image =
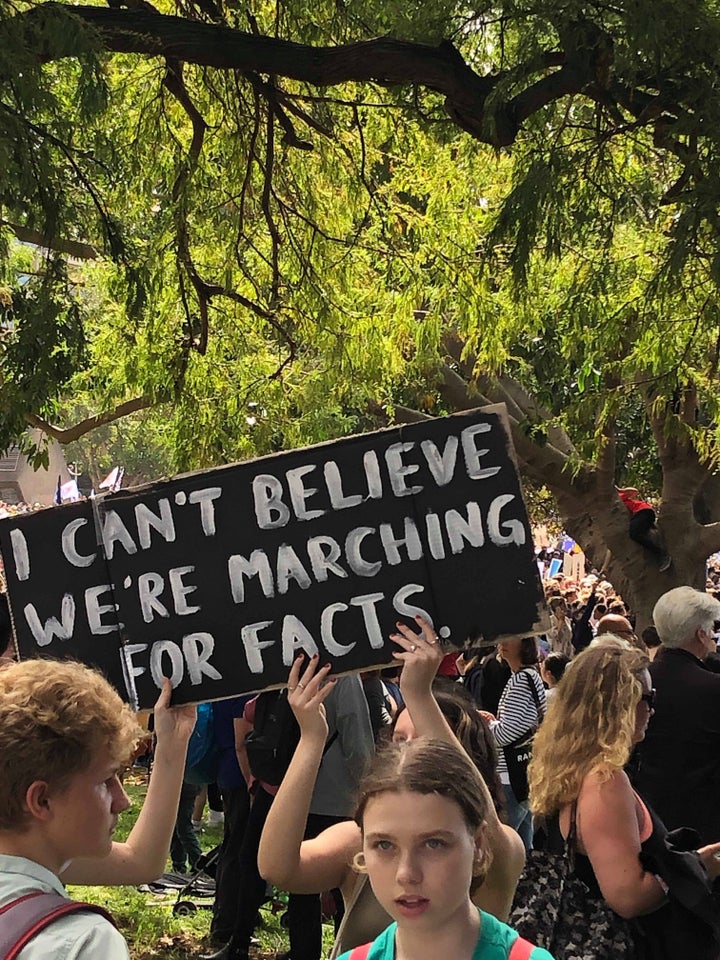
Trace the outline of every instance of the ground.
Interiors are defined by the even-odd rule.
[[[131,960],[189,960],[208,950],[209,946],[206,939],[210,922],[210,909],[201,909],[192,915],[179,917],[173,916],[172,907],[176,899],[175,892],[165,898],[143,892],[133,887],[90,887],[74,886],[68,888],[72,898],[98,903],[112,913],[129,944]],[[257,960],[274,960],[276,955],[288,949],[287,931],[280,925],[280,913],[273,914],[269,905],[260,911],[264,924],[255,931],[262,944],[254,953]],[[116,839],[121,840],[126,837],[138,814],[147,789],[145,773],[136,768],[125,778],[125,786],[133,804],[120,818]],[[222,840],[222,827],[204,826],[199,839],[204,851],[210,850]],[[332,927],[324,926],[324,956],[328,956],[332,945]]]

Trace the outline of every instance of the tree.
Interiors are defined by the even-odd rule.
[[[600,564],[610,549],[613,575],[645,617],[656,592],[681,581],[701,584],[703,557],[720,545],[709,490],[716,457],[718,125],[720,106],[716,83],[720,18],[711,3],[494,3],[465,8],[453,3],[304,5],[300,0],[257,8],[243,31],[237,6],[204,0],[156,10],[146,0],[103,7],[0,2],[0,158],[7,173],[0,194],[5,235],[41,237],[48,250],[46,267],[22,298],[10,282],[5,295],[0,443],[16,436],[26,420],[67,439],[53,423],[68,392],[101,401],[101,421],[156,404],[173,405],[180,461],[188,466],[336,435],[371,423],[370,399],[392,412],[415,402],[438,411],[499,398],[508,402],[522,466],[556,493],[571,532]],[[672,574],[657,578],[626,534],[626,518],[613,490],[618,439],[651,430],[662,464],[663,525],[675,560]],[[64,260],[98,253],[91,286],[76,286]],[[38,378],[38,331],[48,331],[47,341]]]

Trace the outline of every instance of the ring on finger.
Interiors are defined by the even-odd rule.
[[[412,644],[410,648],[410,652],[414,653],[417,649],[417,646],[414,644]]]
[[[296,686],[288,686],[288,690],[289,692],[293,692],[296,688]]]
[[[302,688],[300,689],[305,689],[305,687],[306,685],[301,681],[298,682],[298,687]]]

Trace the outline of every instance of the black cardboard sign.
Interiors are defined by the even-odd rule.
[[[534,633],[543,627],[542,592],[503,405],[489,407],[185,476],[99,498],[0,521],[0,542],[20,656],[73,657],[100,667],[131,704],[147,708],[155,702],[162,675],[172,676],[177,703],[216,699],[281,684],[297,652],[316,653],[339,673],[389,663],[394,649],[388,637],[398,619],[410,622],[418,612],[432,621],[444,641],[461,646],[469,636]]]

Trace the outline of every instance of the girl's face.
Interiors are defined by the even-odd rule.
[[[500,642],[497,648],[497,655],[511,666],[520,660],[520,654],[522,639],[508,639]]]
[[[445,924],[467,916],[474,863],[484,840],[484,826],[474,835],[468,826],[460,808],[454,801],[440,795],[401,791],[380,794],[368,800],[363,819],[363,853],[371,885],[377,899],[390,916],[401,925],[430,932]]]

